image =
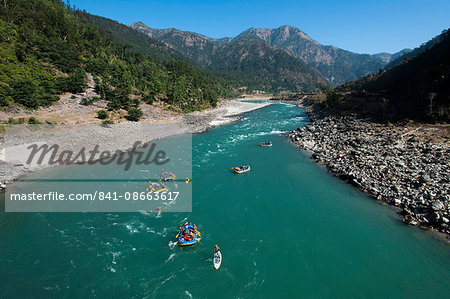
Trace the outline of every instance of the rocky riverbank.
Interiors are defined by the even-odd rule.
[[[382,124],[360,119],[353,115],[329,115],[313,112],[310,108],[309,115],[312,123],[289,133],[289,138],[302,149],[312,153],[312,159],[326,166],[331,173],[364,191],[374,198],[387,202],[399,208],[405,223],[443,232],[450,238],[450,167],[449,163],[450,151],[450,142],[448,137],[449,125],[436,126],[413,124],[402,125]]]

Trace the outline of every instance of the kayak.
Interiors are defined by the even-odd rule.
[[[235,167],[233,168],[234,172],[239,174],[244,173],[250,171],[250,166],[243,166],[242,168],[238,167]]]
[[[216,270],[220,268],[222,260],[222,255],[220,251],[219,251],[214,254],[213,263],[214,267]]]
[[[266,143],[263,142],[259,143],[259,146],[264,147],[271,147],[272,145],[272,143]]]
[[[147,190],[147,191],[157,193],[159,193],[167,191],[167,187],[163,184],[155,183],[150,182],[148,187]]]
[[[198,239],[197,236],[201,234],[197,230],[196,232],[193,225],[188,225],[187,228],[182,231],[177,235],[178,241],[177,240],[177,245],[182,246],[189,246],[195,244]]]

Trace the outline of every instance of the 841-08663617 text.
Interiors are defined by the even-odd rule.
[[[151,201],[175,201],[179,195],[180,192],[175,191],[165,192],[110,192],[96,191],[92,193],[71,193],[67,194],[59,192],[50,191],[46,193],[39,193],[35,192],[29,193],[10,193],[10,201],[93,201],[97,200],[102,201],[115,201],[119,200],[134,201],[142,201],[146,200]]]

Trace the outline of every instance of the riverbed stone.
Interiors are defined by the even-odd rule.
[[[448,221],[450,217],[449,192],[450,164],[448,160],[450,152],[450,141],[446,136],[440,143],[426,136],[419,137],[414,130],[405,125],[382,124],[359,118],[355,115],[343,115],[320,112],[315,111],[303,102],[299,104],[307,110],[310,120],[309,124],[290,133],[288,137],[302,149],[312,153],[312,159],[326,166],[330,173],[354,185],[377,199],[386,201],[394,205],[404,208],[404,215],[409,215],[404,222],[413,225],[432,227],[450,236]]]
[[[439,200],[435,200],[432,204],[432,209],[436,211],[444,210],[445,208],[444,204]]]

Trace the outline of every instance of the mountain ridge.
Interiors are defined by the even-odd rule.
[[[423,52],[431,48],[435,45],[439,43],[446,35],[448,29],[445,29],[438,35],[426,42],[408,52],[404,53],[396,58],[391,60],[385,67],[385,69],[387,69],[391,68],[400,64],[406,59],[411,59],[419,55]]]
[[[298,28],[293,26],[285,25],[275,29],[253,28],[247,30],[240,34],[237,38],[248,37],[259,38],[264,40],[270,45],[284,50],[294,57],[301,60],[317,69],[329,81],[331,85],[338,85],[375,72],[382,68],[384,64],[380,61],[367,54],[360,54],[338,48],[334,46],[320,44]]]
[[[131,27],[144,33],[148,36],[158,40],[196,61],[206,68],[213,70],[238,72],[247,77],[251,77],[255,86],[273,91],[311,91],[318,90],[318,82],[325,82],[317,70],[303,62],[289,55],[284,50],[273,47],[261,40],[240,38],[228,38],[214,39],[201,34],[175,29],[153,29],[140,22],[135,22]],[[252,49],[251,52],[245,49]]]
[[[371,54],[371,56],[384,62],[385,63],[389,63],[394,60],[403,55],[408,53],[412,51],[412,49],[406,48],[394,53],[383,52],[374,54]]]
[[[382,99],[383,105],[395,112],[396,116],[422,120],[437,120],[449,122],[450,116],[450,94],[448,86],[450,86],[450,58],[448,54],[450,51],[450,30],[444,30],[441,34],[431,40],[415,50],[397,58],[402,62],[388,69],[372,75],[360,78],[342,85],[337,89],[344,92],[350,92],[361,97],[368,97],[372,96]],[[401,58],[408,55],[407,59]],[[416,56],[411,57],[415,52]]]
[[[184,54],[203,63],[208,62],[210,53],[215,50],[217,46],[229,44],[239,40],[247,39],[258,39],[265,42],[270,46],[285,51],[291,56],[309,65],[318,70],[323,77],[326,78],[331,85],[335,86],[358,78],[376,72],[384,66],[385,62],[368,54],[361,54],[355,53],[332,46],[322,45],[297,27],[288,25],[284,25],[274,29],[258,28],[249,28],[233,38],[227,37],[216,39],[195,32],[183,31],[176,29],[158,29],[150,28],[141,22],[137,22],[130,25],[130,27],[142,31],[151,37],[163,42]],[[205,50],[204,47],[209,47],[209,50]],[[185,39],[184,43],[179,39]],[[196,42],[200,44],[196,48]]]

